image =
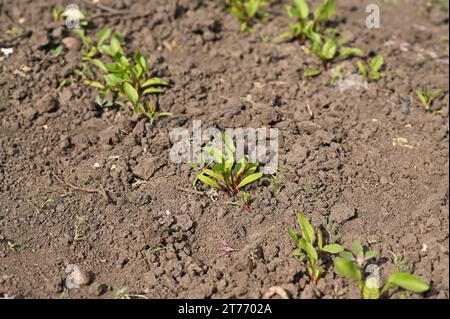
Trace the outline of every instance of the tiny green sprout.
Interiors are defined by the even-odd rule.
[[[58,58],[61,54],[62,53],[64,48],[63,45],[58,45],[57,47],[51,50],[53,57]]]
[[[72,239],[76,242],[84,241],[88,238],[84,235],[80,233],[80,229],[85,222],[87,221],[87,217],[83,215],[81,216],[76,216],[76,219],[74,225],[74,239]]]
[[[377,55],[368,62],[368,66],[366,69],[366,67],[361,61],[357,61],[356,63],[360,74],[366,78],[371,81],[376,81],[380,79],[386,75],[380,71],[384,63],[384,57],[381,55]]]
[[[350,251],[344,251],[340,253],[340,257],[341,257],[348,261],[353,262],[354,262],[357,267],[361,268],[365,267],[368,261],[378,256],[378,251],[373,250],[369,250],[365,251],[360,241],[356,240],[353,240],[352,245],[354,250]]]
[[[272,177],[268,179],[269,183],[275,188],[277,194],[279,194],[284,187],[285,185],[283,181],[279,178],[272,175]]]
[[[306,262],[306,266],[309,276],[315,285],[324,272],[323,268],[321,266],[321,262],[319,254],[322,253],[336,254],[340,253],[345,249],[340,245],[335,243],[333,244],[328,244],[324,245],[324,240],[322,232],[320,228],[315,231],[313,227],[308,220],[303,214],[299,213],[297,216],[297,221],[301,231],[301,238],[295,229],[288,229],[289,236],[293,239],[297,246],[293,253],[295,258],[302,262]]]
[[[80,38],[83,44],[82,53],[84,61],[91,61],[94,65],[98,62],[95,60],[93,61],[91,60],[103,54],[107,54],[113,57],[115,53],[119,52],[123,53],[122,45],[123,39],[123,34],[119,32],[113,33],[112,29],[107,27],[100,30],[95,39],[88,35],[84,29],[74,29],[74,33]],[[109,44],[105,44],[109,40]]]
[[[411,266],[407,257],[406,256],[397,254],[392,251],[389,251],[392,256],[392,258],[391,259],[395,266],[395,272],[410,272],[411,270]]]
[[[304,78],[305,77],[313,77],[317,76],[321,74],[321,70],[317,69],[309,69],[307,70],[303,73]]]
[[[11,36],[13,37],[17,37],[21,35],[22,35],[23,31],[20,27],[14,25],[14,26],[10,27],[12,28],[8,30],[7,29],[6,34]]]
[[[199,181],[217,190],[225,192],[230,196],[240,195],[245,207],[248,211],[249,207],[248,202],[251,198],[244,192],[240,191],[243,187],[252,183],[263,177],[263,173],[256,171],[259,167],[259,162],[251,163],[248,155],[243,156],[240,160],[236,159],[236,148],[232,138],[225,132],[221,136],[225,146],[225,152],[215,147],[209,146],[203,147],[203,152],[212,157],[213,159],[212,163],[201,169],[201,171],[196,177],[193,183],[194,189],[198,181]]]
[[[28,199],[28,202],[30,205],[35,211],[36,215],[38,215],[42,213],[47,207],[48,204],[54,203],[54,199],[52,197],[48,197],[45,201],[41,202],[36,202],[31,198]]]
[[[341,239],[341,235],[337,230],[338,224],[334,222],[328,217],[326,217],[323,223],[323,227],[326,233],[328,238],[328,242],[333,244],[335,243],[339,243]]]
[[[64,17],[63,14],[64,13],[64,9],[59,5],[57,5],[52,8],[52,15],[53,21],[58,22],[62,21]]]
[[[395,272],[390,275],[385,285],[381,288],[379,273],[371,274],[365,278],[363,275],[363,269],[356,263],[341,257],[336,257],[333,261],[336,273],[343,277],[354,281],[358,286],[361,291],[363,299],[379,299],[395,286],[416,293],[422,293],[429,290],[429,285],[420,279],[411,274],[403,272]]]
[[[7,241],[7,245],[9,250],[12,251],[17,251],[17,250],[19,246],[19,244],[18,244],[13,241]]]
[[[419,90],[415,90],[415,94],[425,110],[427,111],[431,111],[431,108],[434,100],[442,96],[443,94],[442,90],[432,90],[428,87],[424,87],[423,89]]]
[[[317,33],[310,31],[309,36],[312,41],[312,45],[307,50],[315,55],[320,59],[326,72],[329,68],[329,66],[333,60],[343,58],[354,56],[361,57],[365,55],[364,51],[358,48],[348,47],[340,47],[340,44],[332,37],[327,37],[324,42],[321,36]]]
[[[336,14],[336,0],[326,0],[318,6],[314,12],[313,18],[311,17],[310,10],[307,0],[294,0],[294,5],[286,5],[286,11],[289,18],[295,21],[289,25],[289,31],[282,33],[276,40],[281,41],[287,39],[297,39],[303,45],[308,37],[309,39],[312,32],[317,33],[321,33],[323,24]]]
[[[233,15],[239,20],[240,24],[240,29],[242,32],[246,31],[253,32],[253,26],[256,20],[267,21],[269,17],[268,13],[262,12],[261,14],[260,10],[262,6],[269,2],[266,0],[249,0],[245,1],[241,0],[225,0],[229,12]]]
[[[66,78],[62,80],[58,85],[57,90],[60,90],[66,86],[70,83],[70,79]]]

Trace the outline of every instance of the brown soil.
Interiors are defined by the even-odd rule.
[[[236,19],[224,12],[221,2],[204,0],[104,1],[100,3],[130,12],[110,17],[96,17],[92,35],[105,25],[126,32],[126,48],[131,52],[139,50],[150,56],[156,74],[171,81],[171,88],[159,98],[159,107],[174,114],[151,127],[143,118],[133,117],[119,109],[100,109],[94,104],[96,92],[77,82],[57,91],[57,87],[81,62],[80,51],[65,50],[61,59],[51,56],[52,42],[66,37],[69,31],[51,19],[51,9],[58,1],[6,1],[0,3],[0,45],[14,48],[14,53],[1,61],[0,94],[0,296],[34,298],[80,298],[115,297],[104,287],[127,288],[127,293],[144,295],[150,298],[260,298],[271,286],[281,286],[294,298],[334,298],[338,286],[348,298],[359,298],[357,287],[337,277],[331,268],[315,287],[310,283],[303,265],[292,257],[293,245],[286,232],[301,210],[318,226],[327,215],[338,222],[343,244],[348,246],[354,238],[381,252],[380,264],[385,275],[393,269],[389,251],[408,256],[412,272],[431,283],[432,289],[419,298],[449,298],[448,178],[448,69],[443,60],[446,50],[442,37],[448,34],[448,14],[435,9],[428,11],[422,1],[381,2],[382,29],[370,30],[365,27],[365,6],[373,1],[339,0],[336,22],[355,46],[386,57],[386,77],[374,84],[351,81],[350,73],[355,73],[354,60],[340,62],[348,68],[343,81],[331,86],[329,73],[306,81],[301,74],[316,62],[296,43],[274,44],[260,40],[262,35],[272,38],[284,31],[288,22],[283,10],[285,1],[271,1],[272,22],[256,26],[254,34],[240,33]],[[274,127],[280,130],[280,171],[278,175],[286,184],[279,194],[266,180],[249,188],[253,198],[251,214],[190,190],[195,173],[188,165],[174,165],[169,159],[171,128],[182,126],[191,129],[193,119],[203,120],[203,127]],[[423,112],[411,91],[424,85],[443,89],[447,93],[435,103],[443,107],[442,113]],[[84,288],[62,291],[66,268],[71,263],[94,273],[93,282]],[[81,230],[87,241],[73,242],[76,215],[88,216]],[[5,32],[22,19],[25,35],[12,40]],[[79,191],[60,182],[54,175],[79,187],[107,190],[109,201],[101,193]],[[109,13],[81,1],[77,2],[91,16]],[[221,257],[220,244],[224,239],[236,250],[227,257]],[[29,202],[42,203],[51,196],[54,200],[38,213]],[[393,145],[394,138],[405,137],[411,147]],[[8,241],[19,245],[15,251],[8,247]]]

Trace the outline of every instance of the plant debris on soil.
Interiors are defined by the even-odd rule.
[[[314,285],[304,264],[293,257],[295,245],[287,233],[300,211],[317,227],[332,220],[334,235],[349,250],[354,239],[379,252],[377,261],[384,279],[399,266],[430,284],[430,290],[420,295],[394,290],[391,298],[449,298],[449,129],[448,12],[421,0],[375,1],[339,0],[332,23],[337,25],[351,46],[363,49],[369,56],[364,65],[378,54],[384,56],[383,77],[372,82],[359,75],[355,58],[333,61],[329,70],[308,78],[303,74],[318,63],[297,41],[274,42],[290,23],[283,7],[293,1],[272,0],[263,8],[272,18],[252,23],[252,32],[242,32],[239,20],[227,12],[223,2],[202,0],[74,1],[86,15],[87,33],[93,36],[106,27],[123,32],[125,53],[141,52],[150,59],[152,75],[170,81],[165,93],[150,98],[159,110],[172,113],[151,125],[145,115],[133,115],[123,108],[96,105],[97,90],[79,81],[73,70],[82,67],[81,42],[61,21],[54,21],[51,8],[68,5],[62,1],[4,1],[0,2],[0,222],[0,298],[114,298],[118,297],[161,298],[361,298],[358,287],[337,275],[330,260],[324,260],[324,275]],[[279,169],[274,180],[264,178],[251,185],[251,211],[244,211],[240,205],[227,205],[222,198],[205,187],[193,190],[192,183],[199,171],[170,161],[170,130],[181,127],[192,130],[192,120],[201,120],[203,128],[277,128],[279,132]],[[381,29],[367,29],[365,7],[375,2],[381,9]],[[414,92],[427,88],[443,91],[433,102],[430,110],[425,110]],[[77,269],[81,277],[67,286],[70,269]]]

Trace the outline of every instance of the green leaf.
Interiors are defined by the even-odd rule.
[[[358,67],[359,73],[365,77],[367,76],[367,71],[364,65],[361,61],[358,60],[356,63],[357,67]]]
[[[370,71],[374,73],[379,71],[383,65],[384,63],[384,57],[381,55],[376,55],[369,63],[369,65]]]
[[[360,271],[352,262],[340,257],[336,257],[333,261],[336,272],[343,277],[346,278],[353,280],[359,283],[361,282],[361,280],[362,276]]]
[[[123,82],[124,80],[116,75],[112,73],[105,75],[104,78],[106,82],[107,85],[111,87],[115,87]]]
[[[206,176],[201,173],[202,174],[197,175],[196,179],[197,181],[197,179],[210,186],[217,189],[222,189],[222,188],[217,182],[210,178]]]
[[[97,45],[98,47],[102,45],[111,35],[111,31],[113,31],[109,28],[103,28],[99,33],[97,37]]]
[[[406,290],[411,291],[417,293],[421,293],[426,291],[430,288],[428,284],[423,281],[415,276],[408,273],[393,273],[389,278],[387,284],[390,285],[396,285]]]
[[[213,157],[215,162],[219,164],[224,164],[225,162],[225,156],[222,151],[219,150],[215,148],[206,146],[202,148],[203,150]]]
[[[261,0],[249,0],[245,5],[247,11],[247,15],[249,18],[253,18],[256,14],[261,4]]]
[[[136,105],[138,101],[139,97],[139,95],[137,91],[131,84],[126,82],[123,86],[124,91],[127,97],[131,102],[134,105]]]
[[[241,188],[249,184],[254,182],[262,177],[263,177],[263,173],[255,173],[246,177],[238,184],[237,188]]]
[[[348,261],[354,261],[355,259],[352,253],[348,251],[342,251],[339,255],[343,258]]]
[[[364,255],[364,251],[361,242],[357,240],[353,240],[352,242],[354,254],[357,256],[362,256]]]
[[[377,288],[377,280],[374,276],[370,276],[365,280],[362,291],[363,299],[379,299],[380,297],[380,291],[378,286]]]
[[[165,91],[164,89],[158,88],[149,88],[145,90],[141,93],[144,95],[151,94],[164,93]]]
[[[311,243],[307,242],[304,238],[301,238],[298,243],[299,243],[299,245],[307,254],[311,260],[312,263],[315,263],[318,259],[318,254],[317,252]]]
[[[110,44],[111,52],[114,52],[114,54],[121,52],[122,52],[122,49],[120,41],[115,37],[114,36],[111,40]]]
[[[301,19],[303,20],[307,18],[308,18],[310,11],[309,13],[309,8],[306,0],[295,0],[295,3],[299,14]]]
[[[225,181],[223,177],[220,173],[217,173],[210,169],[204,168],[203,167],[202,171],[205,175],[209,175],[209,176],[213,177],[224,184],[225,184]]]
[[[312,226],[304,215],[300,213],[299,212],[297,216],[298,222],[302,232],[302,236],[307,242],[311,244],[314,243],[315,239],[315,235],[314,230]]]
[[[298,236],[297,232],[293,229],[289,228],[288,231],[289,236],[294,240],[294,242],[298,244]]]
[[[97,59],[94,59],[90,60],[92,64],[93,64],[99,68],[103,73],[108,73],[108,70],[105,65],[101,60]]]
[[[344,249],[341,245],[337,244],[328,244],[330,245],[325,245],[322,249],[322,251],[327,252],[332,254],[336,254],[340,253],[344,251]]]
[[[104,89],[104,85],[96,81],[85,80],[83,81],[86,85],[103,90]]]
[[[378,251],[370,250],[366,252],[364,257],[366,261],[367,260],[374,258],[379,255]]]
[[[317,246],[319,250],[319,251],[323,251],[323,235],[321,230],[320,227],[317,231]]]
[[[244,21],[245,19],[243,12],[238,8],[236,7],[231,7],[229,10],[230,13],[235,16],[240,20],[238,21]]]
[[[316,23],[321,23],[326,21],[330,19],[336,12],[336,4],[335,0],[327,0],[324,2],[315,10],[314,15],[314,19]]]
[[[366,53],[362,50],[358,48],[345,48],[340,52],[339,57],[340,58],[348,57],[350,56],[363,57],[365,54]]]
[[[235,153],[236,151],[236,150],[233,139],[231,137],[227,132],[223,132],[225,133],[222,133],[222,140],[224,141],[225,145],[230,152]]]
[[[146,88],[144,87],[153,86],[167,86],[168,84],[168,82],[156,77],[149,79],[142,84],[141,87]]]
[[[331,39],[327,39],[322,48],[322,55],[326,60],[330,60],[334,58],[335,54],[336,54],[337,48],[335,41]]]
[[[317,76],[321,74],[321,71],[317,69],[309,69],[307,70],[302,74],[306,77],[313,77]]]

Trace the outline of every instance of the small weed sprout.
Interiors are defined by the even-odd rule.
[[[57,5],[53,7],[51,12],[52,16],[54,22],[58,22],[63,21],[64,17],[64,10],[61,5]]]
[[[397,254],[392,251],[390,251],[391,256],[392,255],[391,259],[395,266],[395,272],[410,272],[411,270],[411,266],[407,257],[406,256]]]
[[[323,24],[336,14],[336,0],[326,0],[318,6],[314,13],[313,17],[311,18],[310,9],[306,0],[294,0],[294,5],[287,5],[286,10],[288,17],[292,20],[296,21],[288,26],[290,30],[277,37],[278,42],[287,39],[297,39],[303,45],[308,37],[309,38],[311,33],[321,33]]]
[[[395,272],[390,275],[386,283],[382,288],[378,277],[372,274],[364,278],[363,274],[363,270],[359,264],[355,261],[351,261],[341,257],[336,257],[333,261],[336,272],[341,276],[356,282],[361,291],[363,299],[379,299],[393,288],[398,287],[416,293],[422,293],[430,289],[429,288],[428,284],[411,274],[404,272]]]
[[[249,0],[245,1],[241,0],[225,0],[226,4],[228,8],[228,11],[238,19],[240,23],[240,28],[241,32],[249,31],[251,34],[253,31],[252,25],[253,26],[256,20],[267,21],[269,17],[268,13],[261,13],[260,10],[262,6],[268,2],[267,0]]]
[[[11,36],[14,37],[18,37],[22,35],[23,31],[20,27],[14,25],[14,26],[10,27],[12,28],[8,30],[7,29],[6,34]]]
[[[336,254],[341,253],[344,249],[340,244],[328,244],[324,245],[324,241],[322,232],[320,228],[315,231],[313,227],[308,220],[303,214],[299,213],[297,216],[297,221],[302,233],[298,234],[296,230],[292,229],[288,229],[289,236],[293,239],[297,246],[293,253],[295,258],[302,262],[305,262],[308,273],[313,283],[316,284],[318,280],[324,272],[323,268],[321,266],[321,262],[319,254],[322,253]]]
[[[42,202],[37,202],[35,201],[31,198],[28,199],[28,201],[30,205],[34,210],[36,214],[36,215],[40,215],[47,207],[50,204],[54,203],[54,199],[51,197],[49,197]]]
[[[380,79],[386,75],[380,71],[382,67],[384,64],[384,57],[381,55],[377,55],[369,61],[367,67],[360,61],[356,62],[359,72],[362,76],[366,78],[370,81],[376,81]]]
[[[74,239],[72,239],[76,242],[79,242],[87,240],[87,238],[85,235],[81,234],[80,229],[85,222],[87,221],[87,217],[83,215],[81,216],[77,216],[74,225]]]
[[[7,246],[10,251],[17,251],[18,247],[19,249],[19,244],[15,243],[17,242],[11,241],[7,241]]]
[[[323,223],[323,227],[326,233],[328,238],[328,242],[332,244],[337,243],[339,243],[341,239],[341,235],[337,230],[338,224],[334,222],[328,217],[326,217]]]
[[[202,168],[201,172],[196,177],[193,183],[195,189],[198,181],[210,186],[215,189],[225,192],[230,196],[234,196],[239,195],[244,203],[244,208],[250,212],[249,200],[250,201],[250,195],[240,190],[245,186],[254,182],[263,177],[263,173],[256,172],[259,166],[259,162],[253,163],[249,163],[249,156],[245,155],[243,158],[236,162],[236,148],[232,138],[226,132],[222,134],[222,139],[225,145],[225,153],[214,147],[204,147],[203,151],[212,156],[213,162],[208,167]]]
[[[284,183],[281,179],[277,177],[272,175],[272,177],[268,179],[269,183],[275,188],[277,194],[279,194],[281,192],[285,185]]]
[[[428,87],[425,87],[420,90],[415,90],[415,92],[416,96],[425,110],[426,111],[431,111],[431,110],[434,100],[442,96],[443,94],[442,90],[433,90]]]

